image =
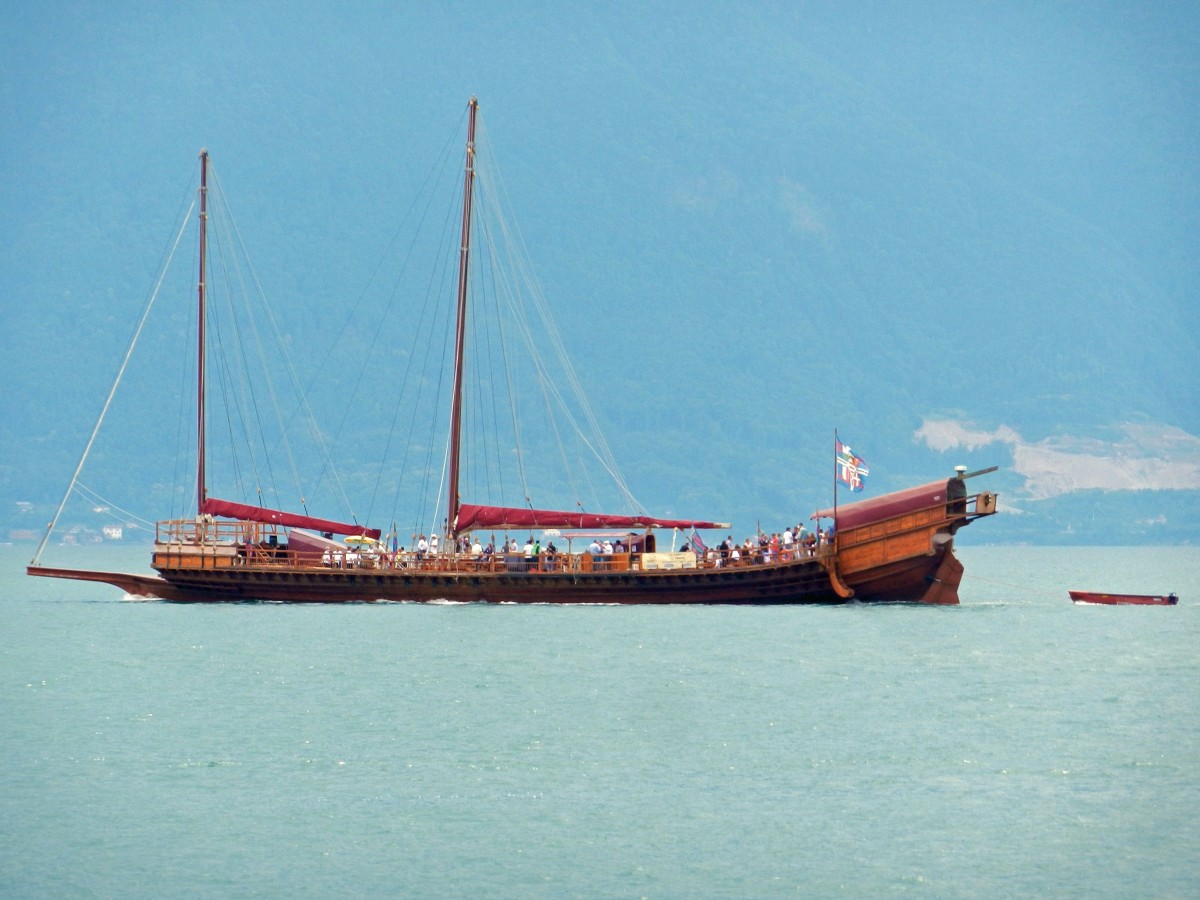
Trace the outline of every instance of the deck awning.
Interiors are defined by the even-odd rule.
[[[626,515],[591,513],[578,510],[572,511],[541,510],[518,507],[503,507],[463,504],[460,508],[454,525],[455,533],[486,529],[536,529],[555,528],[576,530],[582,529],[631,528],[653,527],[689,529],[727,529],[727,524],[697,520],[661,518],[646,514]]]

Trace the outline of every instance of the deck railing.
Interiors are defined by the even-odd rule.
[[[153,565],[158,568],[212,569],[248,566],[317,569],[391,570],[453,574],[494,573],[571,573],[643,571],[653,569],[705,569],[758,566],[821,558],[832,551],[824,542],[808,547],[798,545],[789,550],[776,552],[755,547],[749,550],[740,548],[738,560],[712,549],[691,559],[690,554],[670,554],[558,552],[527,559],[522,553],[496,553],[477,556],[458,554],[421,554],[414,551],[389,552],[381,548],[338,547],[322,551],[292,549],[287,546],[285,530],[272,525],[235,521],[170,520],[157,523]]]
[[[513,572],[532,573],[619,572],[682,567],[644,559],[641,553],[600,554],[561,552],[529,558],[520,553],[498,553],[482,555],[422,554],[412,551],[389,552],[381,548],[331,548],[324,552],[291,550],[286,545],[286,530],[273,524],[200,518],[157,522],[154,565],[159,568],[225,568],[238,566],[328,569],[373,569],[455,574]],[[704,569],[777,565],[803,560],[824,560],[834,554],[900,539],[907,534],[914,536],[995,513],[995,495],[987,491],[973,496],[942,502],[851,528],[838,535],[835,545],[824,539],[779,550],[760,547],[738,548],[739,558],[710,549],[697,555],[694,564],[686,563],[687,568]]]

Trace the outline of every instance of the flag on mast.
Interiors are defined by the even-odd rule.
[[[838,480],[848,485],[853,492],[863,491],[864,485],[863,481],[869,474],[869,469],[862,458],[854,454],[850,446],[843,443],[835,437],[837,476]]]

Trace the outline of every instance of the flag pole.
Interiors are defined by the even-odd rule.
[[[833,528],[836,541],[837,529],[838,485],[838,449],[839,439],[837,430],[835,427],[834,432],[835,443],[834,444],[834,466],[833,470],[834,482]]]

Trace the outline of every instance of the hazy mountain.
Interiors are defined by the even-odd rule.
[[[1200,16],[1189,4],[1026,5],[762,3],[681,4],[209,4],[202,8],[15,3],[0,10],[0,167],[3,414],[0,424],[0,530],[43,524],[62,494],[154,279],[202,146],[212,150],[261,281],[315,347],[361,296],[396,220],[470,95],[477,96],[537,273],[633,492],[652,510],[730,518],[739,530],[794,520],[829,501],[833,429],[871,463],[868,494],[995,463],[1005,516],[963,534],[970,541],[1194,541],[1200,521],[1200,405],[1197,401]],[[166,370],[121,419],[128,438],[106,458],[121,474],[111,483],[142,516],[160,516],[137,473],[140,422],[178,415],[177,370]],[[370,458],[380,423],[353,422],[345,461],[351,469]]]

